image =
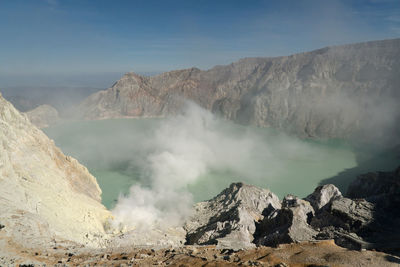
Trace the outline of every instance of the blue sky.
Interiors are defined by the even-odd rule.
[[[21,76],[35,78],[74,76],[84,77],[87,73],[90,77],[114,75],[130,71],[142,73],[152,73],[195,66],[204,69],[220,64],[227,64],[243,57],[288,55],[331,45],[400,37],[400,0],[281,0],[277,1],[257,0],[145,0],[128,1],[118,0],[0,0],[0,77],[3,81],[0,85],[17,85],[23,81]]]

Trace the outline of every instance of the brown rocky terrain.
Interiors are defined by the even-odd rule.
[[[394,39],[332,47],[328,47],[310,52],[275,58],[246,58],[226,66],[217,66],[209,70],[203,71],[196,68],[172,71],[151,77],[140,76],[134,73],[127,73],[109,89],[95,93],[89,97],[80,105],[82,116],[87,119],[97,119],[131,117],[163,116],[176,113],[182,107],[184,100],[190,100],[207,109],[237,122],[265,127],[272,126],[303,137],[345,138],[357,135],[357,139],[378,140],[382,143],[386,140],[400,140],[398,125],[400,114],[398,103],[400,99],[399,85],[400,81],[400,39]]]
[[[14,248],[15,253],[21,258],[15,257],[10,266],[136,266],[242,266],[273,266],[278,267],[292,266],[296,267],[317,266],[399,266],[400,258],[380,252],[372,251],[359,251],[349,250],[335,245],[333,241],[319,241],[317,242],[305,242],[294,244],[286,244],[275,247],[262,247],[240,250],[218,249],[214,246],[188,246],[176,248],[153,249],[149,248],[120,248],[97,250],[89,250],[82,248],[78,248],[58,246],[48,250],[26,250],[19,248]],[[0,256],[0,265],[2,260]]]

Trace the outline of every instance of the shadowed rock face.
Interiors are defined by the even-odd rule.
[[[375,212],[374,221],[372,225],[377,231],[364,232],[364,237],[368,240],[372,240],[381,244],[386,249],[396,250],[398,254],[400,250],[400,231],[399,227],[400,223],[400,214],[399,210],[400,204],[400,165],[397,169],[391,172],[373,172],[361,175],[349,186],[347,194],[352,198],[362,198],[373,204],[375,208]]]
[[[349,186],[347,194],[353,198],[360,198],[377,199],[381,196],[389,195],[392,196],[400,195],[400,166],[395,171],[391,172],[372,172],[365,174],[361,175],[355,180]]]
[[[275,246],[279,244],[313,240],[317,233],[309,224],[314,215],[314,211],[309,202],[290,195],[285,197],[282,204],[282,209],[276,211],[265,219],[257,226],[256,241],[257,245]]]
[[[381,138],[398,140],[399,130],[395,123],[399,121],[399,109],[397,104],[400,99],[400,39],[395,39],[326,48],[310,52],[285,57],[269,58],[247,58],[226,66],[217,66],[205,72],[195,68],[168,72],[152,77],[145,77],[132,73],[126,74],[109,89],[95,93],[85,100],[80,107],[84,117],[90,119],[130,117],[163,116],[176,113],[182,106],[184,99],[191,100],[203,107],[234,121],[247,124],[280,128],[300,136],[329,138],[336,137],[349,137],[357,134],[357,138]]]
[[[264,217],[281,207],[278,197],[267,189],[263,189],[240,183],[235,183],[223,191],[217,196],[209,201],[197,203],[194,208],[195,212],[194,216],[186,222],[185,227],[187,233],[186,238],[187,244],[216,244],[220,247],[237,248],[249,247],[254,246],[253,242],[253,235],[256,229],[256,222],[261,221]]]
[[[233,184],[218,195],[214,199],[196,204],[194,214],[186,223],[185,228],[187,232],[186,238],[187,244],[215,244],[219,247],[236,248],[250,247],[256,245],[276,246],[280,244],[307,241],[334,239],[337,245],[352,249],[375,249],[385,251],[398,251],[400,247],[398,226],[400,222],[398,210],[400,192],[398,188],[399,168],[393,172],[370,174],[360,176],[349,189],[349,195],[363,198],[352,198],[343,197],[340,191],[333,185],[318,186],[312,193],[303,200],[291,195],[286,196],[282,202],[272,193],[267,190],[239,183]],[[361,183],[365,185],[357,190],[356,186]],[[382,176],[382,185],[376,176]]]

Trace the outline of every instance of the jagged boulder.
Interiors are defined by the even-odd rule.
[[[314,236],[318,233],[309,224],[314,216],[314,210],[308,201],[303,200],[291,195],[287,195],[282,202],[282,209],[277,210],[268,216],[267,215],[257,227],[255,243],[259,245],[275,246],[282,243],[289,243],[301,241],[307,241],[314,240]]]
[[[400,202],[400,168],[390,172],[376,172],[360,175],[349,187],[347,195],[351,198],[339,197],[335,197],[318,211],[316,212],[316,216],[312,219],[311,224],[320,233],[315,237],[318,239],[334,239],[337,244],[344,247],[352,249],[375,249],[385,251],[395,251],[400,249],[400,231],[398,227],[400,224],[400,216],[398,209]]]
[[[314,209],[316,212],[334,199],[336,199],[342,197],[341,193],[337,187],[331,184],[326,184],[328,185],[319,186],[315,189],[313,193],[309,195],[304,199],[311,203],[311,205]]]
[[[367,235],[373,230],[373,223],[375,216],[375,205],[363,199],[358,199],[354,200],[343,197],[333,200],[322,208],[311,221],[312,226],[320,232],[315,238],[322,240],[325,239],[334,239],[337,244],[344,247],[352,249],[360,249],[365,247],[366,243],[363,237]]]
[[[264,217],[269,215],[281,207],[278,197],[267,189],[262,189],[241,183],[233,183],[216,197],[208,201],[199,203],[195,205],[195,214],[186,222],[185,227],[187,234],[186,240],[188,244],[216,244],[220,247],[239,248],[254,246],[253,242],[253,235],[256,229],[256,222],[261,221]]]
[[[268,191],[239,183],[232,185],[210,201],[199,203],[195,206],[196,210],[195,214],[186,224],[187,234],[186,238],[187,244],[218,244],[219,247],[236,248],[250,247],[254,244],[258,245],[275,246],[279,244],[306,241],[334,239],[336,244],[351,249],[377,249],[385,251],[392,251],[400,248],[398,227],[400,220],[397,208],[393,203],[398,203],[396,199],[396,184],[390,185],[394,181],[398,181],[394,177],[399,171],[384,174],[389,178],[383,181],[387,186],[377,192],[390,192],[390,194],[380,193],[378,199],[374,196],[363,199],[352,199],[342,196],[341,192],[333,185],[325,185],[316,188],[313,193],[304,199],[289,195],[285,197],[280,205],[278,198]]]
[[[363,199],[354,200],[347,198],[342,197],[334,200],[329,204],[325,206],[321,212],[312,220],[312,226],[321,228],[323,227],[330,226],[339,227],[348,231],[354,232],[358,231],[362,228],[371,223],[374,217],[374,204],[371,203]]]

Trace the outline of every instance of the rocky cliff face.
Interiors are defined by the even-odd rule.
[[[55,124],[60,120],[58,111],[53,107],[49,105],[41,105],[27,112],[26,113],[26,114],[31,122],[36,126],[40,128],[45,128]]]
[[[371,173],[358,177],[349,188],[349,197],[344,197],[334,185],[326,185],[316,188],[314,192],[304,199],[289,195],[280,202],[278,198],[268,190],[241,184],[233,184],[218,195],[214,199],[196,204],[194,214],[186,223],[185,228],[187,232],[186,238],[187,244],[215,244],[221,248],[242,248],[254,245],[276,246],[280,244],[287,243],[333,239],[340,246],[352,249],[374,249],[391,252],[398,251],[400,247],[398,226],[400,218],[397,208],[399,204],[399,190],[400,168],[392,172]],[[384,180],[380,184],[379,179]]]
[[[184,99],[190,100],[229,119],[242,123],[279,128],[301,136],[330,138],[335,137],[349,137],[357,134],[359,138],[382,138],[399,140],[399,130],[395,123],[399,121],[399,109],[397,104],[400,99],[400,39],[396,39],[333,47],[329,47],[314,51],[290,56],[273,58],[247,58],[226,66],[218,66],[204,72],[195,68],[164,73],[153,77],[145,77],[130,73],[125,75],[109,89],[95,93],[85,100],[81,105],[83,116],[88,119],[98,119],[124,117],[162,116],[176,113],[181,107]]]
[[[110,215],[100,202],[101,196],[101,191],[95,179],[84,166],[80,165],[77,160],[64,155],[44,133],[30,123],[27,117],[19,112],[0,95],[0,209],[1,239],[29,247],[36,247],[55,246],[55,243],[66,241],[93,246],[101,246],[104,242],[104,233],[103,224]]]
[[[253,235],[256,229],[256,223],[262,220],[263,218],[281,207],[280,202],[277,196],[268,190],[240,183],[234,183],[213,199],[209,201],[197,203],[194,208],[196,214],[186,222],[185,229],[187,231],[186,240],[186,244],[199,244],[203,245],[210,244],[216,244],[220,247],[233,248],[241,248],[254,246],[253,239]]]

